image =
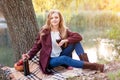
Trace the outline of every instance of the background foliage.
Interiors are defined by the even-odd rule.
[[[116,12],[119,12],[120,10],[120,4],[119,6],[120,0],[49,0],[51,1],[47,0],[33,0],[33,4],[35,8],[35,11],[38,13],[46,11],[52,9],[56,8],[57,9],[62,10],[60,11],[65,11],[65,12],[70,10],[70,12],[71,10],[73,14],[74,11],[78,11],[79,12],[81,10],[94,10],[92,11],[100,10],[104,11],[109,10]]]
[[[105,31],[103,37],[107,37],[111,39],[120,39],[119,33],[120,29],[118,26],[120,25],[120,14],[119,16],[120,7],[119,2],[120,4],[120,0],[50,0],[52,1],[46,0],[33,0],[33,3],[34,7],[37,17],[39,26],[41,26],[45,23],[45,19],[48,11],[51,9],[59,9],[63,14],[65,18],[67,25],[68,26],[72,29],[79,32],[86,30],[86,28],[97,28],[101,29],[101,30]],[[102,29],[107,29],[105,30]]]

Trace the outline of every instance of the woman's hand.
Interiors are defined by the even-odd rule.
[[[66,39],[61,40],[58,44],[58,46],[61,46],[65,43],[69,41]]]
[[[23,60],[28,59],[31,57],[27,54],[22,54],[22,58]]]

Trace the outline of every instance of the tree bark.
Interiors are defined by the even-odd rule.
[[[15,61],[19,61],[17,60],[21,58],[21,54],[24,53],[29,50],[32,46],[36,36],[38,32],[38,25],[37,23],[35,14],[32,2],[32,0],[1,0],[0,3],[3,14],[7,22],[8,27],[10,35],[12,41],[12,45],[14,50],[15,56]]]

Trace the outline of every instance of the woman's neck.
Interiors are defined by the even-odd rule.
[[[55,32],[59,31],[57,26],[53,26],[52,28],[51,26],[51,31]]]

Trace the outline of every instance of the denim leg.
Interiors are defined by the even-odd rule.
[[[75,48],[75,44],[71,44],[69,45],[62,51],[60,56],[65,55],[71,57],[72,53]]]
[[[74,44],[70,44],[64,49],[62,50],[64,51],[62,51],[60,56],[64,56],[62,55],[68,56],[72,58],[72,53],[75,47],[75,45]],[[66,68],[68,68],[69,65],[68,65],[62,64],[64,65],[60,65]]]
[[[80,42],[79,42],[75,44],[75,50],[78,56],[81,54],[84,54],[84,50]]]
[[[50,61],[50,66],[53,68],[64,64],[70,66],[78,68],[82,68],[84,63],[83,61],[75,60],[67,56],[58,56],[60,57],[51,58]]]
[[[76,52],[78,56],[79,56],[79,55],[84,53],[84,50],[80,42],[79,42],[75,44],[72,44],[68,45],[68,47],[64,49],[61,53],[61,55],[71,56],[74,49],[75,49]]]

